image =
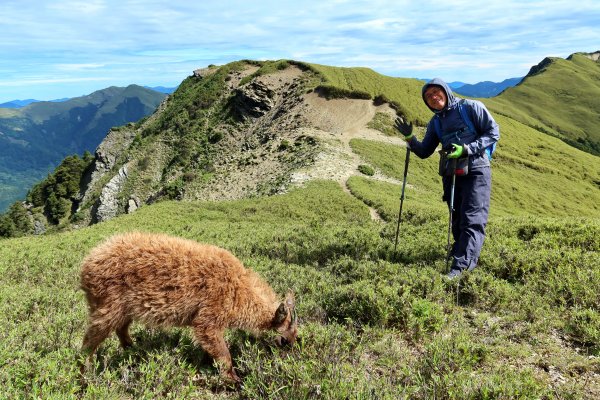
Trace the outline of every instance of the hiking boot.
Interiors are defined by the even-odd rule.
[[[451,269],[449,273],[446,276],[447,279],[452,280],[459,278],[460,278],[461,274],[462,276],[463,270],[459,269]]]

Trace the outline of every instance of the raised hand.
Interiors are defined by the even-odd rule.
[[[412,136],[413,128],[412,122],[409,122],[405,121],[403,117],[399,116],[395,119],[395,128],[404,136],[408,139]]]

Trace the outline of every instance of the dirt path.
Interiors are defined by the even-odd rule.
[[[300,183],[313,179],[324,179],[337,181],[347,193],[351,194],[347,186],[347,182],[350,177],[356,175],[361,175],[357,167],[365,162],[351,150],[350,143],[352,139],[358,138],[394,144],[400,146],[407,146],[401,137],[390,137],[374,129],[368,128],[367,124],[371,121],[377,112],[388,113],[394,117],[396,112],[387,105],[375,106],[371,100],[337,99],[327,100],[315,94],[310,94],[305,97],[305,117],[313,123],[314,128],[307,128],[306,134],[311,134],[320,138],[324,143],[324,149],[312,166],[304,170],[299,171],[292,176],[292,183]],[[397,184],[402,183],[397,180],[384,175],[378,172],[371,178]],[[372,220],[381,220],[375,209],[370,208]]]

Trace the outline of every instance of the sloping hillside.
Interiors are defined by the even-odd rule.
[[[200,71],[184,81],[170,100],[150,119],[142,124],[113,131],[98,149],[96,165],[88,188],[79,207],[79,213],[91,211],[92,221],[101,221],[163,198],[180,199],[232,199],[285,192],[289,185],[301,184],[309,178],[333,179],[343,184],[352,175],[360,175],[356,167],[363,162],[351,149],[351,140],[360,138],[393,144],[389,150],[396,153],[403,144],[392,127],[393,116],[400,112],[423,126],[431,115],[420,98],[420,81],[386,77],[367,69],[350,69],[281,61],[262,63],[241,62]],[[495,182],[493,198],[506,213],[565,214],[576,212],[588,215],[599,215],[600,173],[596,166],[597,159],[501,114],[497,114],[504,135],[495,159]],[[415,159],[413,172],[421,165],[428,165],[424,175],[432,198],[437,196],[438,186],[433,159],[423,162]],[[396,182],[402,177],[377,164],[388,153],[381,151],[368,162],[378,167],[376,179]],[[560,195],[566,187],[577,202],[563,202]],[[402,154],[388,162],[401,166]]]
[[[104,138],[110,128],[138,120],[152,113],[166,95],[135,85],[126,87],[112,87],[63,102],[36,102],[19,109],[0,109],[0,197],[0,210],[4,210],[9,204],[24,197],[28,188],[44,177],[66,156],[74,154],[82,155],[86,151],[93,151]]]
[[[498,96],[486,101],[491,110],[517,120],[531,127],[559,138],[573,146],[596,155],[600,155],[600,124],[598,118],[600,107],[600,64],[597,57],[598,53],[574,53],[568,59],[554,58],[546,58],[531,70],[519,85],[508,89]]]
[[[84,190],[60,223],[75,230],[3,241],[0,251],[0,313],[0,398],[127,398],[288,399],[321,398],[499,399],[600,398],[600,174],[597,158],[512,118],[495,113],[503,134],[493,161],[493,202],[487,237],[478,268],[458,281],[444,281],[446,248],[447,209],[441,200],[436,156],[426,160],[411,158],[398,249],[393,248],[406,149],[391,125],[397,111],[422,124],[430,113],[422,103],[418,81],[383,77],[372,71],[310,65],[291,61],[259,62],[243,61],[195,71],[151,117],[138,123],[112,129],[95,154],[93,170],[82,176]],[[288,350],[271,346],[270,337],[254,339],[244,332],[229,331],[226,338],[243,385],[234,389],[221,380],[214,365],[194,343],[191,329],[159,329],[133,323],[134,348],[122,350],[114,337],[102,344],[95,365],[80,380],[76,366],[87,314],[83,292],[77,290],[80,261],[91,248],[114,233],[135,230],[163,232],[225,247],[267,280],[280,295],[291,288],[296,296],[301,342]],[[65,159],[61,167],[82,171],[82,160]]]

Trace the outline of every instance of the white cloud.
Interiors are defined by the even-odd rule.
[[[92,69],[96,69],[104,67],[107,64],[95,63],[86,63],[82,64],[56,64],[56,69],[58,70],[71,72],[74,71],[80,71]]]
[[[466,0],[428,1],[378,0],[308,1],[300,2],[267,0],[258,2],[209,0],[200,2],[176,0],[42,0],[35,2],[4,0],[0,4],[0,24],[4,38],[0,44],[0,82],[22,82],[28,93],[4,90],[0,101],[36,96],[30,76],[42,69],[48,76],[40,90],[48,91],[54,81],[57,98],[64,82],[107,82],[101,76],[113,83],[141,81],[154,85],[179,81],[194,69],[211,63],[220,64],[243,58],[266,59],[293,58],[317,63],[344,66],[365,66],[393,76],[443,76],[448,80],[460,80],[472,83],[483,80],[500,80],[525,74],[531,66],[549,55],[567,56],[572,52],[598,50],[597,23],[600,19],[600,3],[592,0],[564,1],[492,1],[485,3]]]
[[[107,81],[111,79],[110,77],[104,77],[98,76],[96,77],[68,78],[46,78],[42,77],[34,78],[26,78],[18,81],[6,80],[0,80],[0,87],[18,87],[23,86],[42,85],[62,83],[69,83],[92,82],[98,82]]]

